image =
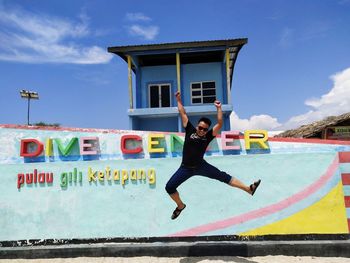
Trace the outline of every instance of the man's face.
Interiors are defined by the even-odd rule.
[[[204,135],[208,132],[209,126],[209,125],[202,121],[200,122],[199,122],[196,128],[196,132],[199,136],[203,137],[201,136],[206,136]]]

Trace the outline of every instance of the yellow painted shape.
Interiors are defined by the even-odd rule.
[[[177,89],[180,93],[181,89],[181,83],[180,68],[180,54],[178,53],[176,53],[176,63],[177,79]]]
[[[230,102],[231,100],[231,89],[230,84],[231,86],[230,79],[230,67],[229,69],[230,65],[229,65],[230,60],[230,56],[229,49],[227,48],[225,53],[226,59],[226,73],[227,89],[227,101]]]
[[[160,144],[159,140],[157,139],[163,139],[165,137],[164,134],[150,134],[148,138],[148,149],[149,153],[162,153],[166,150],[164,148],[160,147],[158,148],[153,146],[156,146]]]
[[[52,139],[48,138],[46,141],[45,154],[45,155],[50,157],[53,156],[53,148]]]
[[[269,148],[266,142],[268,139],[268,135],[266,130],[246,130],[244,133],[245,146],[246,150],[250,150],[251,147],[250,147],[252,143],[257,143],[263,149],[267,149]],[[251,134],[262,135],[264,136],[261,138],[251,138],[250,136]]]
[[[328,194],[319,201],[299,212],[289,217],[279,221],[245,232],[238,234],[244,236],[267,235],[272,234],[332,234],[349,233],[348,229],[347,220],[343,191],[341,182],[339,182],[337,186],[332,189]]]
[[[133,109],[133,101],[132,84],[132,63],[131,58],[128,54],[127,56],[128,66],[128,83],[129,97],[130,109]]]

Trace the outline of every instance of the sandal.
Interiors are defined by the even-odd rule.
[[[185,206],[181,209],[176,208],[173,212],[172,216],[171,217],[172,220],[176,219],[186,207],[185,203],[184,205]]]
[[[251,193],[252,197],[254,194],[261,182],[260,178],[259,180],[250,185],[250,190],[252,191]],[[252,187],[256,186],[255,187],[255,188]]]

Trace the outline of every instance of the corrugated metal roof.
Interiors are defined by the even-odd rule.
[[[185,42],[165,43],[152,44],[140,45],[132,45],[120,46],[108,47],[108,52],[117,54],[121,56],[121,53],[137,51],[158,50],[170,49],[183,48],[208,47],[223,46],[231,47],[236,46],[242,46],[248,42],[248,38],[241,38],[239,39],[214,40],[200,41]]]

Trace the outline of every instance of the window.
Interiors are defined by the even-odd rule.
[[[209,81],[205,82],[199,82],[191,83],[191,100],[192,104],[200,104],[213,103],[216,99],[216,94],[215,81]]]
[[[170,84],[152,84],[150,85],[149,86],[149,107],[153,108],[166,107],[170,107]]]

